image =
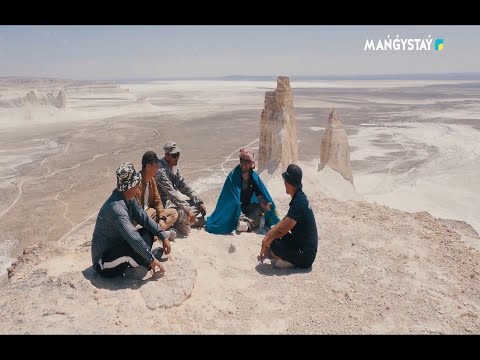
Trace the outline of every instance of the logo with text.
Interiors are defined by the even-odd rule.
[[[434,47],[432,47],[433,40],[430,35],[426,38],[400,38],[398,34],[394,39],[389,34],[386,39],[372,40],[374,39],[367,39],[364,47],[364,51],[368,50],[375,51],[430,51],[434,49],[436,51],[440,51],[444,49],[444,38],[439,38],[435,39]]]

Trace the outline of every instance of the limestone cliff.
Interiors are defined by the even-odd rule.
[[[296,122],[293,101],[293,94],[290,85],[290,81],[288,77],[280,76],[277,79],[277,87],[275,91],[267,91],[265,95],[264,109],[261,114],[258,165],[258,171],[260,172],[266,169],[271,173],[278,169],[285,170],[289,164],[298,162],[298,151]]]
[[[320,162],[318,166],[318,171],[320,171],[327,165],[332,169],[338,172],[347,180],[353,184],[352,166],[350,160],[350,152],[347,134],[341,122],[337,117],[335,110],[333,108],[328,120],[328,125],[321,140],[320,149]]]
[[[58,94],[56,96],[52,93],[47,93],[44,95],[37,91],[31,90],[25,96],[11,99],[5,100],[0,101],[0,107],[9,108],[24,107],[30,105],[51,105],[62,109],[66,107],[66,94],[63,90],[59,90]]]

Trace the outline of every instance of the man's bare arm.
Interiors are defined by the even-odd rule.
[[[286,234],[296,225],[296,221],[286,216],[276,225],[267,233],[262,241],[262,246],[260,254],[260,259],[262,263],[267,251],[274,239],[281,238]]]

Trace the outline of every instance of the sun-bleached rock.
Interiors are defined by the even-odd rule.
[[[57,107],[58,108],[65,108],[66,106],[66,95],[65,91],[61,90],[60,90],[55,98],[51,93],[48,94],[49,98],[49,103],[52,105]]]
[[[46,95],[43,95],[39,92],[35,90],[30,90],[25,96],[2,101],[0,101],[0,107],[9,108],[23,107],[30,105],[41,105],[43,106],[50,105],[54,106],[58,108],[66,108],[66,94],[63,90],[59,90],[58,94],[56,96],[52,93],[46,93]]]
[[[170,261],[168,265],[168,276],[163,277],[156,281],[150,281],[140,288],[140,292],[145,301],[145,304],[148,309],[153,310],[160,308],[167,309],[179,305],[191,296],[196,281],[197,273],[197,269],[191,265],[188,261],[181,261],[184,259],[180,257],[180,259],[176,261]]]
[[[329,116],[328,122],[328,126],[325,131],[321,140],[320,147],[320,162],[318,166],[318,171],[320,171],[327,165],[332,169],[338,172],[347,180],[353,184],[352,166],[350,160],[350,152],[347,134],[341,122],[337,117],[335,110],[334,108]]]
[[[258,163],[258,171],[260,172],[267,169],[269,173],[273,173],[278,169],[285,170],[289,164],[298,162],[298,151],[296,121],[293,102],[293,94],[290,85],[290,81],[288,77],[280,76],[277,79],[277,87],[275,91],[267,91],[265,94],[264,108],[261,115],[260,124],[260,133]]]

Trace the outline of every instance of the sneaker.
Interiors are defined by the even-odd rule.
[[[160,261],[164,251],[162,247],[158,247],[153,250],[152,251],[153,254],[156,259]]]
[[[236,231],[241,232],[247,232],[249,230],[248,225],[247,223],[242,221],[238,221],[236,229]]]
[[[165,231],[167,233],[167,237],[169,240],[173,240],[176,239],[178,232],[175,228],[170,228],[169,230]]]
[[[295,265],[285,260],[281,259],[272,259],[272,266],[277,269],[285,269],[294,268],[295,266]]]

